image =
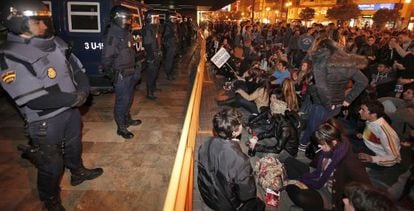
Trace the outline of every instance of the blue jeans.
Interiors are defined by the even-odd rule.
[[[303,145],[308,145],[309,142],[311,137],[316,130],[319,126],[321,124],[327,120],[328,119],[338,114],[340,110],[340,107],[335,108],[337,109],[331,110],[328,109],[322,105],[318,104],[313,104],[311,107],[307,121],[306,126],[306,127],[300,140],[300,144]]]

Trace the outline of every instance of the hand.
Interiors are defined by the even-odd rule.
[[[249,139],[249,147],[250,149],[254,149],[256,144],[258,140],[257,136],[253,136],[253,137]]]
[[[405,67],[401,64],[396,61],[395,61],[393,65],[394,67],[395,68],[401,70],[405,69]]]
[[[346,101],[343,101],[342,106],[345,107],[349,107],[350,103]]]
[[[398,81],[398,83],[403,85],[408,84],[413,82],[413,79],[407,79],[399,78]]]
[[[373,160],[371,156],[365,153],[360,153],[359,152],[358,157],[362,162],[372,162]]]
[[[298,187],[303,190],[309,189],[308,188],[305,184],[298,180],[288,180],[287,184],[290,185],[294,185]]]
[[[76,96],[75,102],[70,106],[73,107],[79,107],[83,105],[86,101],[88,97],[88,93],[87,93],[83,91],[78,91],[74,93]]]
[[[238,88],[235,92],[235,93],[239,93],[240,95],[241,91],[240,88],[239,90]]]
[[[357,138],[362,139],[363,138],[363,134],[361,133],[357,133],[356,136]]]
[[[376,57],[374,56],[368,56],[368,59],[371,60],[375,60]]]

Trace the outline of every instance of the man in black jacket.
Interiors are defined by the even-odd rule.
[[[244,206],[247,201],[256,199],[256,187],[253,175],[253,171],[248,158],[242,151],[240,147],[238,138],[242,132],[242,128],[240,114],[234,110],[223,110],[214,116],[213,123],[214,132],[215,136],[201,145],[198,152],[198,184],[199,190],[204,201],[209,207],[215,210],[237,210],[238,207]]]

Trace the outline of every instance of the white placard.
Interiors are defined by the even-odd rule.
[[[228,60],[231,56],[230,55],[226,50],[226,49],[222,47],[211,59],[211,63],[212,62],[219,68],[221,68]]]

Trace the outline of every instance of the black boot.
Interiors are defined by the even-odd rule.
[[[128,131],[126,126],[119,126],[117,130],[117,134],[121,136],[126,139],[130,139],[134,137],[134,134],[129,131]]]
[[[147,88],[147,94],[146,98],[151,100],[155,100],[158,98],[153,94],[155,93],[151,90]]]
[[[96,178],[103,174],[103,170],[102,168],[88,169],[87,169],[84,167],[79,168],[79,169],[71,171],[71,185],[74,186],[81,184],[83,181],[87,180],[91,180]]]
[[[136,120],[132,119],[133,118],[129,115],[126,116],[126,121],[125,119],[127,127],[132,126],[137,126],[141,124],[142,122],[141,120],[137,119]]]
[[[53,196],[55,197],[50,197],[50,198],[45,200],[44,202],[45,208],[49,211],[65,211],[65,208],[62,206],[60,198],[57,196]]]

